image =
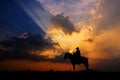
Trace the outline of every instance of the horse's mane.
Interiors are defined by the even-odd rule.
[[[65,54],[73,55],[73,53],[67,52]]]
[[[66,52],[66,54],[72,54],[70,52]]]

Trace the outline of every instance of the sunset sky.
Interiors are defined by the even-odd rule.
[[[119,11],[120,5],[119,6],[120,0],[0,0],[0,70],[7,70],[14,71],[29,70],[44,71],[48,71],[52,69],[55,71],[72,71],[72,66],[69,61],[70,60],[64,60],[64,56],[65,52],[71,52],[71,53],[75,52],[75,47],[79,47],[81,51],[81,55],[87,57],[89,60],[89,67],[90,69],[106,71],[120,71],[120,9]],[[76,70],[85,70],[85,68],[82,64],[78,66],[76,66]]]

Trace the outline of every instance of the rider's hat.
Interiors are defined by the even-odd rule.
[[[76,49],[79,49],[79,47],[76,47]]]

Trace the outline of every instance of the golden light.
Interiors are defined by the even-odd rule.
[[[35,50],[30,51],[31,54],[35,54],[39,56],[43,56],[47,58],[55,58],[56,56],[60,56],[61,55],[59,51],[57,50],[52,50],[48,49],[43,51]]]
[[[69,51],[72,55],[73,51],[72,50]]]
[[[31,51],[32,54],[37,54],[39,56],[45,56],[47,58],[55,58],[57,56],[63,55],[61,54],[65,52],[70,52],[72,54],[74,53],[76,49],[74,48],[79,47],[81,51],[81,55],[85,56],[89,58],[102,58],[99,56],[102,56],[98,53],[100,53],[98,49],[95,47],[97,47],[96,43],[97,44],[96,42],[92,43],[94,42],[89,42],[89,39],[93,38],[93,34],[92,36],[93,32],[92,33],[93,29],[90,25],[85,25],[87,24],[79,22],[74,26],[80,27],[78,26],[83,26],[79,29],[80,31],[75,32],[74,30],[71,34],[67,34],[60,28],[59,27],[57,28],[53,26],[52,25],[49,29],[48,27],[47,33],[44,37],[44,39],[46,39],[50,37],[52,41],[59,44],[59,46],[54,45],[55,49],[56,47],[55,51],[54,49],[47,49],[43,51]],[[83,54],[86,52],[83,51],[86,51],[88,53],[90,54]]]
[[[81,46],[81,45],[83,41],[88,39],[91,38],[91,33],[92,35],[91,31],[92,33],[92,28],[90,26],[86,27],[85,28],[85,24],[84,27],[81,28],[80,31],[75,32],[74,30],[72,33],[73,34],[67,34],[64,32],[63,31],[63,30],[59,28],[55,28],[54,26],[50,27],[47,31],[49,37],[55,42],[59,43],[59,44],[63,51],[70,51],[68,52],[73,53],[73,51],[74,51],[76,47]],[[80,22],[79,24],[76,26],[79,26]]]

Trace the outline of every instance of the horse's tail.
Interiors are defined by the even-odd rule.
[[[89,70],[89,65],[88,58],[86,58],[86,65],[85,63],[87,70]]]
[[[86,58],[84,57],[83,63],[85,66],[88,71],[89,69],[89,65],[88,58]]]

